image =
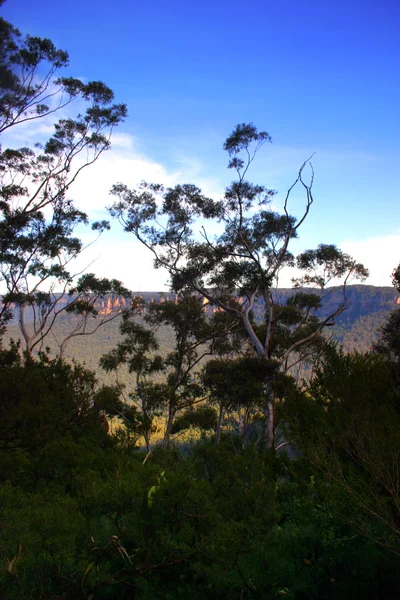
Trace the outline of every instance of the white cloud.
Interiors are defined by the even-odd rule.
[[[115,278],[121,281],[127,287],[133,291],[168,291],[168,273],[164,270],[155,270],[153,264],[153,256],[150,251],[128,234],[121,233],[123,242],[113,239],[105,234],[101,240],[83,252],[74,265],[74,272],[82,271],[95,273],[99,277]]]
[[[342,242],[340,245],[341,249],[351,255],[359,262],[363,263],[370,270],[370,276],[366,282],[368,285],[383,286],[387,286],[391,285],[391,276],[393,269],[400,263],[400,231],[395,231],[393,234],[385,236],[377,236],[369,237],[363,240],[354,241],[350,240]]]
[[[113,150],[104,154],[97,162],[81,174],[78,180],[71,189],[71,195],[76,201],[78,206],[96,218],[105,218],[104,208],[112,202],[108,192],[112,184],[120,181],[132,187],[143,179],[168,185],[174,185],[179,182],[195,181],[204,192],[214,197],[219,197],[222,190],[215,179],[201,179],[202,165],[188,157],[180,163],[177,171],[169,172],[163,165],[137,153],[135,139],[127,135],[116,135],[113,139]],[[98,257],[92,269],[99,275],[121,279],[131,289],[143,291],[165,289],[168,279],[166,272],[154,270],[152,253],[135,241],[133,236],[122,232],[115,223],[112,223],[112,232],[105,234],[102,239],[89,250],[87,256]],[[339,247],[367,267],[370,272],[370,278],[364,283],[378,286],[391,285],[391,272],[400,260],[400,230],[390,235],[369,237],[359,241],[347,240],[338,243]],[[291,277],[298,275],[295,270],[285,270],[281,275],[279,283],[280,287],[291,287]],[[303,251],[300,242],[296,242],[296,253]],[[218,228],[212,227],[208,234],[217,233]]]
[[[121,182],[130,187],[134,187],[143,180],[170,186],[186,182],[195,182],[205,194],[218,198],[222,191],[215,180],[199,177],[203,168],[199,161],[184,157],[177,161],[178,169],[170,172],[161,164],[139,153],[135,138],[126,134],[115,134],[112,139],[112,150],[106,152],[90,167],[83,170],[69,190],[69,195],[80,209],[88,213],[91,219],[110,218],[105,208],[111,204],[113,199],[108,193],[113,184]],[[97,275],[121,280],[126,286],[135,291],[148,291],[167,290],[168,274],[163,270],[155,270],[153,266],[153,254],[136,240],[132,234],[124,233],[118,223],[111,221],[112,231],[104,233],[99,240],[84,252],[74,264],[74,272],[86,271],[93,272]],[[78,233],[86,245],[93,240],[93,233],[86,231]],[[214,233],[214,227],[210,233]]]
[[[173,186],[179,183],[196,183],[205,194],[215,197],[220,196],[222,189],[216,180],[205,178],[198,175],[202,169],[202,165],[197,161],[187,158],[178,161],[178,169],[169,172],[166,167],[139,152],[135,138],[126,134],[114,134],[112,140],[112,149],[103,153],[95,163],[82,171],[76,181],[69,189],[69,196],[75,200],[78,207],[89,213],[93,211],[96,213],[104,211],[106,206],[110,205],[112,201],[109,195],[109,191],[113,184],[121,182],[130,187],[134,187],[143,180],[155,183],[161,183],[167,186]],[[84,162],[77,161],[75,168]]]

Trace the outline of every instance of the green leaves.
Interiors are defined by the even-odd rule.
[[[303,277],[293,280],[297,288],[303,285],[314,285],[318,287],[323,288],[336,279],[346,276],[346,281],[353,279],[357,279],[363,281],[368,277],[369,273],[367,269],[362,265],[358,263],[347,254],[342,252],[334,245],[320,244],[316,250],[308,250],[297,257],[297,267],[302,270],[309,272]]]
[[[162,471],[158,477],[157,480],[157,484],[152,486],[149,490],[147,496],[147,503],[149,508],[152,508],[153,502],[153,497],[164,481],[165,482],[166,482],[165,471]]]
[[[263,143],[272,141],[268,133],[264,131],[258,132],[257,128],[252,123],[248,124],[243,123],[236,126],[232,133],[228,137],[224,143],[223,149],[229,153],[229,155],[236,154],[244,150],[246,151],[252,143],[257,142],[259,146]],[[233,159],[229,164],[228,168],[235,168],[244,166]]]
[[[35,143],[34,148],[5,149],[0,152],[0,279],[7,291],[0,309],[0,329],[3,329],[13,310],[9,303],[11,297],[26,299],[19,307],[19,316],[26,349],[30,353],[50,333],[54,320],[59,313],[58,306],[59,298],[52,294],[56,285],[62,294],[71,290],[73,278],[70,267],[83,248],[81,240],[73,235],[77,225],[88,224],[87,215],[75,207],[72,200],[67,197],[69,187],[83,169],[93,164],[110,145],[110,135],[115,126],[122,122],[127,113],[126,104],[113,104],[114,96],[113,91],[100,80],[83,83],[81,79],[70,77],[56,77],[57,70],[68,65],[68,54],[56,48],[49,39],[29,36],[23,38],[19,31],[1,18],[0,71],[2,93],[0,101],[0,133],[23,122],[41,119],[54,114],[54,133],[45,143]],[[33,299],[38,291],[43,292],[47,289],[52,298],[52,306],[44,313],[36,309]],[[82,112],[74,117],[62,117],[57,120],[57,114],[76,98],[80,98]],[[28,303],[33,314],[33,332],[24,325],[24,308]],[[93,229],[100,234],[110,227],[106,220],[93,224]],[[82,321],[72,334],[82,333],[87,322]],[[80,297],[76,313],[85,315]],[[59,343],[61,355],[68,340],[64,339]],[[114,288],[110,293],[118,293]],[[93,307],[88,312],[93,315]]]

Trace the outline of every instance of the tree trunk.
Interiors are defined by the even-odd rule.
[[[248,416],[246,408],[245,410],[244,408],[243,412],[239,412],[239,433],[242,441],[243,447],[246,447],[248,440]]]
[[[176,412],[176,410],[174,406],[170,404],[169,406],[168,413],[168,417],[165,430],[162,446],[165,448],[167,448],[169,444],[169,440],[172,428],[173,422]]]
[[[275,414],[274,409],[275,409],[271,386],[271,381],[269,377],[266,383],[265,396],[264,410],[265,422],[265,445],[266,449],[274,449],[274,431],[275,425],[274,420]]]
[[[150,452],[150,435],[151,435],[149,431],[145,431],[143,435],[145,442],[147,454],[148,453]]]
[[[224,410],[223,409],[221,405],[220,407],[216,430],[215,440],[215,444],[219,445],[220,441],[221,427],[222,423]]]

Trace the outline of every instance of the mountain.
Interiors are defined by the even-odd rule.
[[[342,344],[346,351],[357,350],[361,352],[369,350],[374,342],[378,339],[379,329],[384,323],[391,311],[400,307],[400,298],[396,290],[392,287],[377,287],[365,285],[356,285],[347,287],[347,297],[351,306],[341,315],[337,318],[333,333],[333,337]],[[98,363],[101,356],[116,346],[119,339],[119,318],[99,329],[94,335],[75,337],[67,347],[65,357],[68,361],[74,359],[80,362],[84,362],[87,366],[96,371],[101,380],[109,380],[99,368]],[[56,347],[54,337],[61,339],[70,331],[73,317],[65,313],[56,323],[54,330],[54,336],[50,335],[46,340],[46,345],[54,351]],[[331,288],[330,292],[319,312],[320,316],[329,315],[341,301],[343,297],[342,288]],[[136,295],[142,296],[146,303],[163,301],[163,299],[173,300],[176,295],[153,292],[141,292]],[[159,331],[160,353],[167,352],[170,348],[170,337],[171,333],[166,326]],[[293,293],[293,289],[278,289],[274,294],[276,302],[284,303]],[[13,323],[8,328],[6,338],[18,339],[20,336],[17,324]],[[261,299],[254,307],[255,317],[260,316],[264,309]],[[107,310],[107,301],[103,301],[97,308],[102,312]],[[212,306],[208,310],[215,310]]]

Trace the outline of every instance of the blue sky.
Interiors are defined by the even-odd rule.
[[[399,34],[400,5],[397,0],[310,1],[217,1],[188,2],[174,0],[141,2],[120,0],[115,3],[86,0],[59,3],[7,0],[0,12],[25,33],[48,37],[70,54],[70,74],[87,79],[103,79],[115,92],[117,101],[127,102],[130,116],[115,138],[114,150],[108,154],[97,171],[88,172],[73,192],[81,205],[97,214],[109,201],[107,193],[111,183],[122,180],[129,184],[154,175],[168,182],[186,181],[200,184],[209,193],[220,194],[230,178],[221,144],[237,123],[251,121],[271,134],[274,143],[264,149],[248,178],[276,189],[283,195],[304,159],[315,151],[315,204],[295,249],[315,246],[320,242],[335,243],[365,263],[371,270],[371,284],[390,285],[390,271],[400,260],[400,209]],[[108,269],[119,265],[118,277],[136,289],[159,289],[165,276],[151,273],[151,261],[130,239],[114,229],[96,250],[96,271],[109,276]],[[134,255],[134,261],[116,260],[126,254]],[[294,213],[302,200],[294,197]]]

